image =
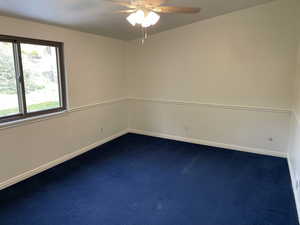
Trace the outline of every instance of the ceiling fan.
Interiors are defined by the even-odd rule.
[[[127,21],[133,26],[138,25],[145,29],[154,25],[159,21],[160,17],[160,13],[164,14],[167,13],[185,13],[192,14],[200,12],[200,8],[181,7],[171,6],[167,6],[163,5],[169,0],[133,0],[129,1],[113,0],[108,0],[112,3],[118,5],[128,8],[129,9],[121,10],[117,11],[117,13],[121,13],[128,14]]]

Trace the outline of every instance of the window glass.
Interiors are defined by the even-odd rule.
[[[21,44],[21,50],[25,91],[27,110],[29,112],[39,111],[44,110],[56,108],[60,107],[59,79],[58,75],[57,58],[56,48],[54,47],[41,45],[27,44]]]
[[[14,61],[13,44],[10,42],[0,42],[0,117],[4,117],[20,113],[18,95],[15,67]]]

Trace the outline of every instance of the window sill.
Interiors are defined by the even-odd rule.
[[[26,125],[36,122],[47,120],[59,117],[64,116],[70,111],[66,110],[63,110],[63,111],[46,114],[23,119],[13,121],[1,123],[0,126],[0,131],[4,129]]]

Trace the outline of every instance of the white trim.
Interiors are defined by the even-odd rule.
[[[222,143],[198,139],[182,137],[180,136],[171,135],[162,133],[147,131],[135,129],[128,129],[128,132],[131,133],[139,134],[156,137],[174,140],[180,141],[197,144],[205,145],[215,147],[224,148],[229,150],[233,150],[245,152],[253,153],[272,156],[284,158],[287,158],[287,153],[274,151],[265,149],[246,147],[240,146]]]
[[[8,180],[1,183],[0,184],[0,190],[1,190],[10,186],[26,179],[44,171],[55,166],[73,158],[84,153],[93,149],[103,144],[119,137],[129,132],[125,128],[123,131],[119,132],[116,134],[99,141],[96,142],[82,148],[74,152],[65,155],[55,160],[49,162],[36,168],[19,175],[9,179]]]
[[[117,98],[119,99],[114,99],[100,102],[91,104],[89,104],[77,107],[72,108],[67,111],[71,112],[75,112],[89,109],[90,108],[96,107],[99,106],[113,104],[128,100],[127,98]]]
[[[287,159],[290,175],[292,183],[292,187],[295,200],[297,211],[299,223],[300,225],[300,195],[299,197],[296,191],[295,174],[291,163],[289,153]]]
[[[117,98],[119,99],[114,99],[96,103],[92,104],[85,105],[78,107],[73,108],[59,112],[43,115],[37,116],[19,120],[3,123],[0,124],[0,131],[4,129],[26,125],[37,122],[45,121],[46,120],[53,119],[59,117],[68,115],[68,113],[71,113],[80,111],[87,110],[91,108],[101,106],[110,104],[114,104],[118,103],[122,101],[126,101],[128,99],[126,98]]]
[[[13,121],[2,123],[0,125],[0,131],[6,129],[10,128],[15,127],[26,125],[37,122],[43,121],[60,117],[64,116],[69,112],[66,110],[58,112],[48,114],[31,117],[23,119]]]
[[[187,104],[192,105],[198,105],[210,107],[214,107],[226,109],[237,110],[257,111],[262,112],[284,113],[291,113],[292,111],[291,109],[281,108],[262,107],[258,106],[251,106],[231,105],[226,105],[214,103],[210,103],[191,101],[180,101],[176,100],[156,99],[151,99],[143,98],[129,97],[128,100],[143,101],[153,102],[169,104],[183,105]]]

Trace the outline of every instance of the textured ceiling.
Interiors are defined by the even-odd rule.
[[[141,35],[139,29],[128,24],[126,20],[126,15],[119,15],[112,12],[123,8],[115,5],[105,0],[28,0],[24,1],[16,0],[10,0],[8,1],[0,1],[0,15],[5,15],[28,19],[45,23],[58,25],[82,31],[111,37],[125,40],[136,39]],[[269,2],[273,0],[170,0],[167,5],[195,7],[203,8],[200,14],[192,15],[180,14],[162,15],[158,24],[153,28],[153,32],[159,32],[198,21],[238,10]]]

